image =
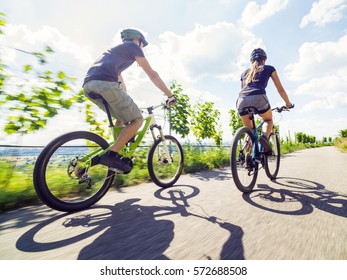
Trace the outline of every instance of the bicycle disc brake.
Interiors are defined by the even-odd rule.
[[[83,178],[81,177],[88,172],[86,168],[79,165],[78,156],[74,157],[69,163],[68,167],[67,168],[67,172],[69,177],[74,178],[73,175],[75,175],[77,179]]]
[[[88,169],[87,167],[83,167],[80,165],[79,158],[80,157],[76,156],[69,162],[67,169],[68,176],[73,179],[79,180],[78,182],[79,184],[86,183],[88,189],[92,188],[92,180],[90,176],[88,174]]]
[[[158,163],[163,164],[168,164],[169,162],[168,158],[163,156],[159,156],[158,161]],[[173,163],[173,159],[174,158],[170,157],[171,159],[171,163]]]

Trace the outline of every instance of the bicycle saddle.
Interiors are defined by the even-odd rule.
[[[258,112],[257,108],[256,108],[252,106],[248,107],[243,108],[243,111],[249,113],[258,114]]]
[[[88,93],[87,93],[90,98],[95,99],[105,99],[99,94],[94,92],[90,92]]]

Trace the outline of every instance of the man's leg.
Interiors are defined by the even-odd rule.
[[[127,125],[125,127],[118,136],[116,141],[114,145],[111,146],[111,150],[115,152],[119,152],[122,147],[133,137],[143,124],[143,119],[137,119],[131,122]]]

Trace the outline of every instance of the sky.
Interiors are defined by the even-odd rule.
[[[153,69],[157,71],[167,85],[174,80],[181,84],[184,92],[190,96],[192,106],[197,102],[212,101],[220,112],[220,121],[223,131],[223,141],[228,143],[232,139],[228,110],[234,109],[240,88],[240,74],[250,66],[249,57],[252,49],[260,47],[266,50],[268,57],[267,64],[274,66],[286,91],[296,108],[273,118],[279,124],[281,137],[294,136],[296,132],[303,132],[318,138],[338,136],[340,130],[347,128],[347,0],[258,0],[254,1],[234,0],[151,0],[142,1],[130,0],[125,1],[115,0],[1,0],[0,11],[6,14],[7,25],[4,31],[6,35],[0,37],[1,58],[11,74],[18,76],[20,65],[33,59],[28,55],[13,48],[18,48],[29,52],[41,50],[48,44],[56,51],[49,60],[53,69],[61,70],[77,78],[76,90],[80,89],[85,73],[96,58],[104,51],[120,42],[120,31],[126,28],[135,28],[141,30],[149,43],[144,52]],[[88,130],[88,126],[84,121],[84,117],[76,108],[63,112],[49,123],[45,130],[25,136],[8,136],[0,131],[0,144],[45,145],[53,137],[72,130]],[[165,97],[150,81],[141,69],[135,63],[122,74],[130,96],[141,106],[157,105]],[[285,105],[270,79],[267,93],[272,106]],[[0,118],[0,130],[3,130],[4,120]]]

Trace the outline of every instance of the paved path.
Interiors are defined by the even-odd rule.
[[[242,195],[234,185],[229,168],[204,172],[182,176],[175,187],[164,190],[160,189],[152,183],[111,191],[95,206],[88,210],[72,214],[66,214],[51,210],[43,205],[38,205],[0,214],[0,259],[173,259],[177,260],[234,259],[258,260],[263,259],[277,260],[302,259],[347,259],[347,155],[339,152],[334,147],[305,150],[288,155],[282,158],[279,178],[272,182],[267,179],[263,170],[260,171],[256,187],[250,195]]]

